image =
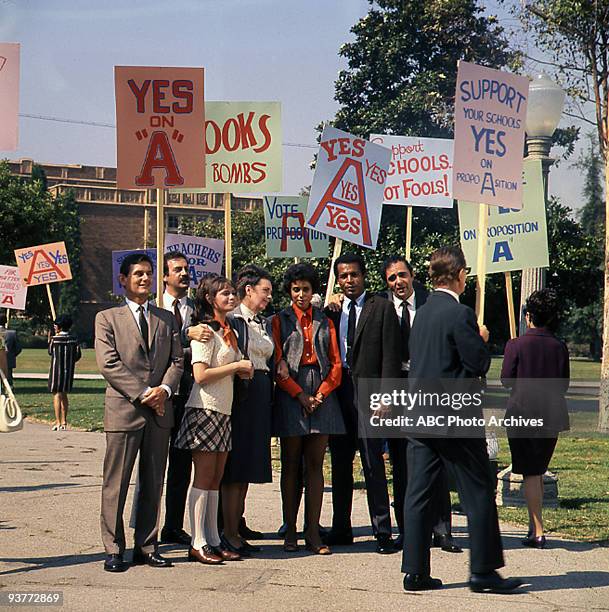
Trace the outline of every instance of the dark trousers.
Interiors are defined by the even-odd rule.
[[[346,429],[346,434],[330,436],[329,446],[331,453],[332,477],[332,494],[333,510],[332,529],[336,532],[351,532],[351,519],[353,488],[353,463],[356,451],[359,449],[365,480],[368,506],[374,537],[391,536],[391,523],[389,507],[389,500],[383,455],[383,439],[358,438],[356,390],[352,377],[347,370],[343,368],[343,380],[337,392]]]
[[[434,491],[438,486],[443,467],[452,470],[460,498],[467,515],[470,538],[470,567],[472,573],[484,573],[492,571],[504,565],[502,545],[494,496],[495,487],[484,439],[464,439],[430,438],[428,439],[408,439],[407,460],[411,476],[408,480],[404,510],[405,516],[405,526],[402,568],[403,573],[430,574],[430,544],[434,517],[432,510]]]
[[[190,450],[179,449],[174,447],[175,438],[179,430],[185,410],[185,404],[188,398],[188,393],[174,396],[173,401],[175,420],[175,424],[171,432],[171,442],[169,450],[165,505],[165,516],[164,529],[179,530],[183,529],[186,500],[191,480],[192,459]]]

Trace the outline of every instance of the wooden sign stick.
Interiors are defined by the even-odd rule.
[[[57,317],[53,300],[50,287],[50,284],[46,284],[46,288],[49,302],[53,321],[55,321]]]
[[[228,279],[231,279],[232,271],[232,232],[231,209],[231,193],[225,193],[223,196],[224,209],[225,251],[225,274]]]
[[[487,238],[488,210],[486,204],[479,204],[478,231],[477,254],[477,265],[476,270],[477,276],[476,299],[476,304],[475,308],[479,326],[483,326],[484,322],[485,290]]]
[[[157,260],[156,281],[157,279],[157,306],[163,309],[163,266],[164,244],[164,233],[165,227],[164,210],[166,193],[164,189],[157,189],[156,228]]]
[[[406,259],[410,262],[411,256],[412,234],[412,220],[413,216],[412,207],[408,205],[407,209],[406,220],[406,226],[405,249],[405,255]]]
[[[513,290],[511,272],[504,272],[505,279],[506,285],[506,294],[508,314],[510,333],[510,338],[512,339],[516,338],[516,325],[514,305]]]
[[[324,306],[327,306],[330,298],[333,293],[336,280],[334,272],[334,263],[336,259],[340,256],[342,248],[342,240],[337,238],[336,237],[335,241],[333,253],[330,265],[330,268],[328,278],[328,282],[324,304]]]

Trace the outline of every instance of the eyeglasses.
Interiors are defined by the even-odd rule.
[[[387,282],[392,282],[396,281],[398,277],[404,279],[402,278],[406,278],[410,277],[410,273],[406,271],[400,271],[402,272],[394,273],[387,277]]]

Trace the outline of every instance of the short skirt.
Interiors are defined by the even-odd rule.
[[[174,443],[175,448],[186,450],[214,452],[227,452],[231,450],[231,416],[215,411],[187,406],[186,410]]]
[[[555,449],[557,438],[508,438],[512,459],[512,472],[526,476],[532,476],[543,475],[547,470]]]

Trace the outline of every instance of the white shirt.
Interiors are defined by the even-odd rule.
[[[455,292],[449,289],[445,288],[436,288],[435,291],[439,291],[447,293],[453,297],[456,301],[460,303],[459,295]]]
[[[411,295],[405,300],[408,310],[410,325],[412,327],[416,313],[416,303],[415,292],[413,291]],[[403,304],[404,301],[392,292],[392,298],[396,313],[399,321],[401,321]],[[410,362],[401,362],[401,371],[409,371],[410,366]]]
[[[343,301],[339,328],[340,344],[340,349],[341,359],[343,367],[347,367],[346,357],[347,349],[348,320],[349,314],[349,304],[353,301],[345,297]],[[364,291],[360,297],[355,300],[356,324],[358,323],[365,299],[366,292]]]
[[[183,331],[186,327],[190,326],[190,322],[193,314],[193,308],[188,303],[188,296],[184,295],[182,298],[176,298],[165,291],[163,294],[163,308],[173,313],[174,313],[174,303],[176,299],[179,301],[179,309],[183,323],[181,331]]]

